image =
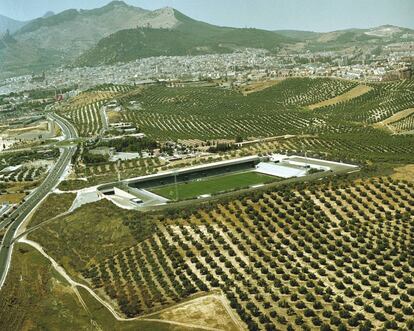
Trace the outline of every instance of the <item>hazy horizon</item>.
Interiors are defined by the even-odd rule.
[[[238,27],[251,27],[269,30],[302,30],[323,32],[353,28],[366,28],[389,24],[414,29],[414,1],[410,0],[321,0],[315,0],[311,3],[307,0],[257,0],[253,2],[245,0],[211,0],[207,2],[202,0],[126,0],[128,4],[146,9],[152,10],[167,6],[172,7],[195,19],[218,25]],[[87,4],[82,0],[35,0],[29,3],[24,0],[3,0],[0,4],[0,14],[18,20],[25,21],[43,16],[46,12],[51,11],[58,13],[67,9],[90,9],[104,6],[111,1],[105,0],[88,0]]]

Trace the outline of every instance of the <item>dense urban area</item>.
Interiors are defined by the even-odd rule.
[[[213,54],[193,56],[153,57],[140,59],[129,63],[92,67],[79,67],[55,70],[39,76],[27,75],[5,79],[0,84],[0,93],[20,92],[40,88],[53,88],[57,90],[76,87],[81,90],[101,84],[138,84],[154,82],[173,82],[179,80],[201,81],[206,80],[225,80],[225,85],[242,86],[256,80],[269,80],[290,77],[330,77],[371,82],[378,82],[399,79],[410,79],[412,70],[412,60],[414,56],[414,42],[400,42],[380,47],[376,46],[365,49],[351,49],[335,51],[319,51],[315,52],[295,50],[285,50],[275,55],[260,49],[247,49],[229,54]]]

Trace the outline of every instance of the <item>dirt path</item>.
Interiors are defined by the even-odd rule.
[[[219,300],[220,300],[223,306],[230,317],[235,325],[240,329],[238,330],[244,330],[245,328],[241,323],[239,319],[235,316],[233,311],[230,306],[229,306],[227,301],[222,294],[220,297],[219,295]]]
[[[380,127],[387,126],[391,131],[389,124],[391,124],[398,121],[403,119],[409,116],[414,113],[414,108],[410,108],[398,112],[384,120],[374,124],[374,127]]]
[[[372,88],[368,86],[364,85],[359,85],[354,88],[342,94],[330,99],[322,101],[312,105],[307,106],[311,110],[327,106],[334,105],[340,102],[345,102],[358,97],[372,90]]]
[[[262,81],[251,83],[251,84],[244,87],[241,91],[244,96],[246,96],[253,93],[261,91],[278,84],[284,80],[284,78],[280,78],[275,80]]]
[[[46,258],[50,261],[54,269],[69,283],[71,287],[78,299],[83,308],[90,314],[90,312],[86,305],[77,288],[80,284],[72,280],[61,266],[58,265],[58,264],[54,259],[47,255],[41,246],[35,242],[34,242],[23,237],[24,238],[19,239],[19,242],[27,244],[35,248]]]
[[[70,285],[82,306],[92,318],[92,316],[87,306],[78,290],[78,286],[82,288],[89,292],[92,297],[94,298],[109,310],[109,311],[117,321],[134,321],[132,320],[141,321],[158,322],[163,323],[190,328],[194,328],[209,331],[220,331],[222,330],[207,327],[203,326],[164,320],[139,317],[131,318],[127,318],[121,317],[115,309],[107,302],[99,297],[92,289],[85,285],[78,282],[74,281],[58,263],[51,257],[47,254],[39,244],[24,237],[21,237],[18,242],[27,244],[31,246],[40,252],[44,257],[50,261],[53,267]]]

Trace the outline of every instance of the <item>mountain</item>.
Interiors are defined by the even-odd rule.
[[[392,43],[407,41],[414,41],[414,30],[389,25],[385,25],[368,29],[350,29],[334,31],[333,32],[321,33],[311,41],[310,46],[311,50],[322,49],[326,50],[331,49],[335,49],[354,46],[363,47],[368,45],[381,46]]]
[[[54,15],[56,14],[52,11],[47,11],[43,16],[43,18],[46,18]]]
[[[92,46],[101,39],[119,30],[137,26],[137,25],[148,12],[140,8],[136,8],[117,1],[98,9],[88,10],[67,10],[58,14],[40,18],[32,21],[16,32],[15,37],[19,42],[45,49],[49,49],[63,52],[66,58],[73,58]]]
[[[209,53],[228,53],[240,48],[261,48],[269,50],[275,50],[284,43],[292,43],[292,39],[270,31],[255,29],[246,29],[221,27],[194,20],[178,11],[171,8],[165,8],[159,11],[172,18],[177,22],[172,29],[137,28],[119,31],[103,39],[93,48],[85,53],[77,60],[76,64],[89,66],[129,61],[144,57],[157,56],[163,55],[167,56],[208,54]]]
[[[7,17],[5,16],[0,15],[0,35],[2,35],[8,30],[9,30],[11,34],[26,24],[25,22],[18,21]]]
[[[241,29],[220,27],[194,20],[171,8],[167,8],[151,11],[128,5],[121,1],[114,1],[103,7],[90,10],[67,10],[54,15],[46,15],[30,22],[14,33],[13,37],[16,42],[7,44],[0,51],[0,75],[6,76],[41,71],[57,66],[72,64],[93,65],[123,61],[127,61],[146,56],[196,54],[203,54],[215,52],[232,52],[235,48],[244,47],[258,47],[268,49],[273,49],[282,43],[291,41],[290,39],[273,32],[254,29]]]
[[[324,49],[354,46],[360,46],[366,44],[384,44],[394,42],[414,40],[414,31],[409,29],[390,25],[385,25],[368,29],[348,29],[329,32],[317,32],[293,30],[276,30],[275,32],[283,36],[302,42],[307,42],[311,48],[317,48],[319,47]]]
[[[291,30],[276,30],[275,32],[279,34],[280,35],[290,38],[300,41],[312,40],[317,38],[322,34],[320,33],[311,31]]]
[[[58,14],[39,18],[30,22],[14,33],[13,38],[18,42],[0,50],[0,73],[7,76],[43,70],[71,63],[84,52],[96,45],[98,41],[120,30],[146,26],[150,26],[154,28],[172,28],[178,23],[174,17],[162,11],[150,11],[128,5],[121,1],[114,1],[101,8],[89,10],[77,10],[73,9],[64,11]]]
[[[0,16],[0,30],[9,28],[12,33],[2,37],[0,32],[0,79],[21,74],[36,73],[56,67],[71,65],[86,65],[91,66],[129,61],[144,57],[166,55],[177,55],[219,53],[232,52],[241,48],[262,48],[274,52],[297,43],[301,43],[300,47],[312,50],[331,50],[354,46],[381,45],[398,41],[414,41],[414,34],[412,30],[391,26],[383,26],[371,29],[353,29],[322,33],[289,30],[271,31],[256,29],[244,29],[218,26],[195,20],[172,8],[167,8],[151,11],[129,5],[121,1],[113,1],[105,6],[90,10],[80,10],[70,9],[57,14],[48,11],[44,16],[26,23],[14,21]]]

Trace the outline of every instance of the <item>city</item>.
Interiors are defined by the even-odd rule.
[[[245,85],[252,81],[269,80],[288,77],[333,77],[371,82],[377,82],[401,79],[411,79],[412,69],[411,64],[414,57],[414,42],[402,42],[385,46],[379,55],[371,54],[378,50],[376,46],[370,49],[318,52],[298,51],[274,56],[264,50],[256,49],[248,49],[229,54],[216,54],[195,56],[153,57],[141,59],[129,63],[106,66],[59,69],[47,73],[43,79],[34,80],[32,75],[9,78],[0,82],[0,93],[7,94],[13,91],[18,92],[42,88],[47,89],[55,88],[56,90],[73,87],[83,90],[102,84],[139,84],[147,82],[158,81],[170,82],[186,80],[198,81],[209,80],[224,80],[229,81],[236,85]]]

